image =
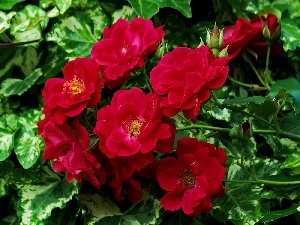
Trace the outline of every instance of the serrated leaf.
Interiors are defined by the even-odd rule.
[[[59,10],[60,14],[64,14],[71,5],[72,4],[72,0],[55,0],[54,3],[56,5]]]
[[[299,207],[299,204],[293,204],[290,208],[282,210],[271,211],[270,213],[264,215],[264,217],[259,221],[262,222],[270,222],[278,219],[284,217],[288,216],[297,212],[297,208]]]
[[[281,38],[283,42],[283,47],[285,51],[294,51],[299,45],[300,47],[300,32],[299,28],[294,19],[287,18],[283,18],[281,21],[281,25],[282,33]]]
[[[22,10],[21,10],[17,12],[15,16],[11,19],[10,33],[13,37],[14,42],[19,42],[30,41],[40,39],[42,38],[42,30],[46,27],[48,22],[48,18],[44,15],[47,13],[40,8],[36,6],[27,4]]]
[[[41,224],[41,221],[51,216],[51,211],[56,208],[64,208],[67,202],[68,202],[72,199],[74,195],[78,193],[78,187],[75,182],[68,183],[64,180],[59,181],[43,185],[26,185],[20,189],[19,193],[20,199],[18,207],[18,214],[21,220],[21,225],[37,225]]]
[[[296,113],[300,112],[300,81],[294,78],[289,78],[284,80],[279,80],[274,83],[271,87],[270,92],[268,95],[269,97],[274,98],[279,94],[282,94],[281,91],[284,91],[290,95],[291,95],[292,99],[292,104],[294,109]]]
[[[90,55],[90,51],[93,44],[98,40],[92,33],[90,24],[93,22],[90,19],[86,14],[82,13],[77,13],[77,14],[68,18],[63,20],[60,24],[55,24],[54,29],[49,33],[46,36],[47,41],[54,41],[59,45],[68,53],[68,57],[72,58],[73,57],[82,57]]]
[[[24,79],[25,80],[14,78],[8,78],[4,80],[1,84],[0,94],[6,97],[13,95],[21,95],[25,92],[32,86],[33,86],[38,79],[38,78],[42,76],[43,74],[40,68],[39,68],[35,70],[31,73],[31,74]]]
[[[170,7],[178,10],[185,16],[189,18],[192,16],[191,11],[190,4],[190,0],[142,0],[144,1],[138,0],[128,0],[131,5],[137,13],[140,16],[144,18],[148,19],[155,15],[159,10],[159,8]]]
[[[123,18],[129,21],[130,21],[137,15],[133,8],[128,6],[123,6],[122,9],[120,9],[116,11],[112,14],[112,22],[115,23],[118,19]]]
[[[283,118],[281,122],[281,129],[288,132],[298,135],[300,135],[300,114],[289,113],[284,117]]]
[[[13,6],[18,3],[25,1],[26,0],[1,0],[0,3],[0,9],[4,10],[8,10],[12,9]]]

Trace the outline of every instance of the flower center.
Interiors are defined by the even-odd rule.
[[[179,176],[180,181],[183,183],[185,188],[187,189],[191,188],[195,186],[195,177],[191,172],[190,170],[185,169]]]
[[[63,85],[63,91],[66,92],[72,96],[76,95],[83,92],[85,88],[84,82],[80,79],[78,79],[76,75],[75,75],[73,79],[70,81],[66,81]]]
[[[133,118],[129,119],[129,120],[125,122],[124,126],[127,133],[132,137],[136,137],[140,134],[140,130],[144,122],[144,120],[140,119],[131,119]]]

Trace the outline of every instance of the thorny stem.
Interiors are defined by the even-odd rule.
[[[267,49],[266,64],[264,73],[265,85],[266,83],[268,87],[270,85],[268,85],[269,83],[269,69],[270,53],[271,47],[269,43]]]

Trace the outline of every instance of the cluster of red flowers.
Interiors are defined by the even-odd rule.
[[[176,150],[177,158],[167,157],[158,162],[154,155],[154,151],[162,154],[172,152],[177,129],[170,118],[176,115],[180,110],[187,118],[195,119],[199,113],[201,105],[208,100],[211,90],[221,87],[225,82],[229,69],[227,65],[230,57],[217,57],[209,47],[203,45],[194,49],[183,47],[179,47],[163,56],[150,73],[150,81],[154,91],[146,94],[140,89],[136,87],[126,90],[119,90],[115,92],[109,105],[100,108],[95,116],[96,121],[93,127],[85,127],[82,121],[86,114],[86,109],[95,107],[101,100],[101,90],[105,85],[111,89],[122,85],[133,70],[141,68],[144,64],[145,59],[156,50],[165,35],[162,27],[155,28],[150,20],[136,18],[129,22],[121,18],[109,28],[104,29],[103,38],[92,46],[91,58],[78,58],[67,63],[63,69],[64,78],[51,78],[46,82],[42,93],[45,103],[43,111],[45,118],[38,122],[39,134],[44,138],[46,147],[43,155],[44,159],[51,160],[53,169],[58,172],[67,172],[67,182],[75,179],[79,182],[86,178],[99,189],[102,184],[108,184],[112,189],[117,200],[127,198],[131,201],[139,201],[142,197],[142,185],[141,180],[146,178],[156,179],[161,187],[167,192],[162,199],[161,206],[167,210],[177,210],[181,208],[187,215],[195,215],[212,209],[211,197],[221,197],[224,193],[222,182],[225,175],[224,165],[226,158],[224,150],[205,142],[201,142],[194,138],[183,138],[178,141]],[[244,40],[235,38],[240,30],[233,29],[231,38],[225,40],[224,45],[229,45],[229,54],[234,57],[243,48],[239,43]],[[244,36],[252,40],[257,34],[248,34],[250,28],[245,28]],[[94,146],[90,141],[90,136],[98,138],[98,145]],[[253,23],[242,19],[239,19],[238,23]],[[275,31],[271,30],[269,34],[273,35]]]

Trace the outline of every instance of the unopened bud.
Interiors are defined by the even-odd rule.
[[[279,25],[278,18],[273,14],[268,14],[268,15],[263,24],[262,32],[264,37],[269,40],[274,40],[278,37],[280,36],[281,30],[280,23]]]
[[[164,39],[159,45],[156,50],[155,53],[155,57],[158,59],[162,58],[168,51],[168,45],[166,41],[165,43]]]
[[[211,30],[207,30],[206,39],[206,43],[209,48],[217,48],[217,49],[221,47],[223,43],[224,40],[223,35],[223,29],[221,30],[215,25],[213,29],[210,31]]]

